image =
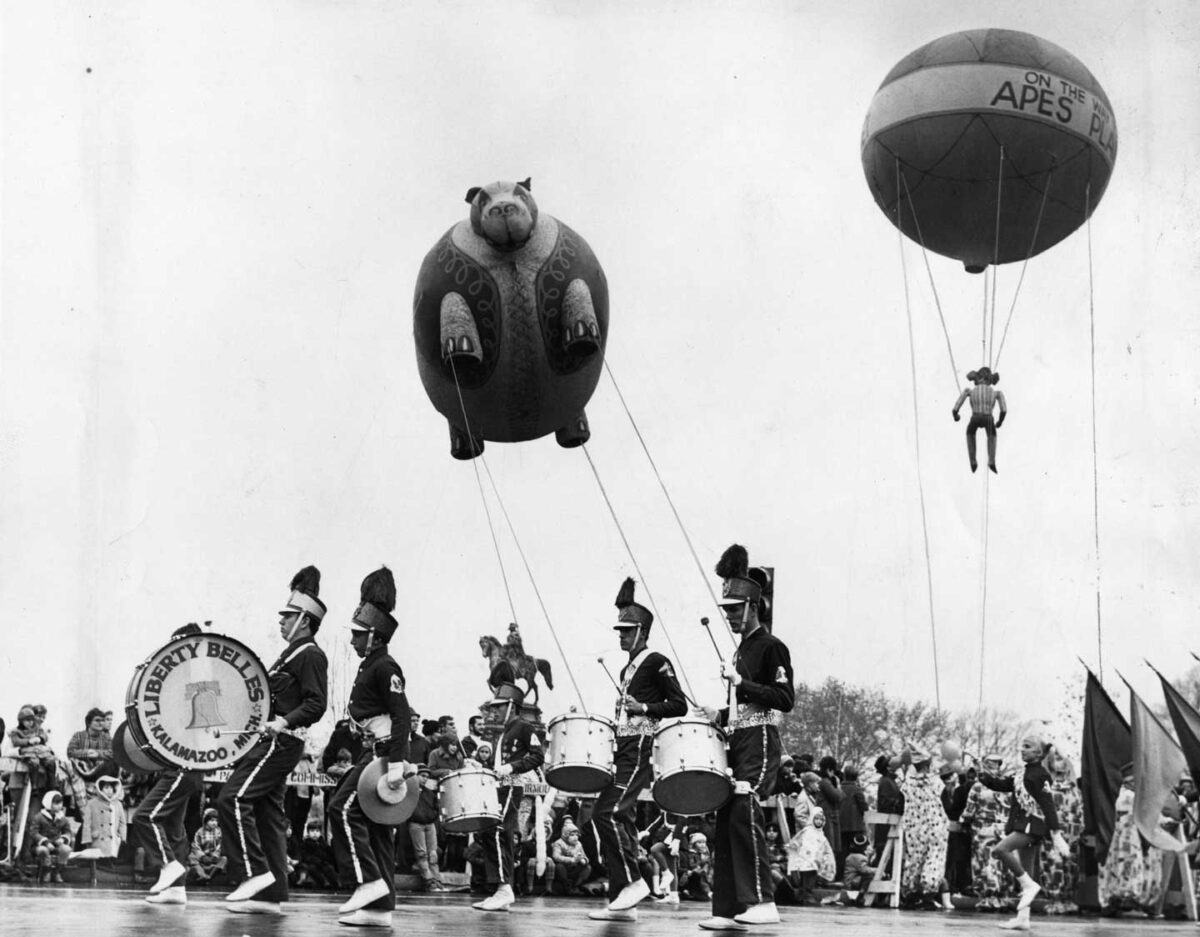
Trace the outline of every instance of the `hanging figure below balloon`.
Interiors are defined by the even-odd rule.
[[[414,332],[419,372],[429,399],[450,424],[452,457],[468,461],[482,453],[485,440],[522,443],[554,432],[559,445],[569,449],[583,444],[591,437],[584,409],[599,380],[608,330],[608,292],[604,272],[585,240],[562,222],[538,210],[528,178],[521,183],[497,182],[467,191],[470,215],[447,231],[427,255],[418,274],[414,303]]]
[[[977,471],[976,438],[979,429],[984,428],[987,434],[988,466],[991,471],[998,474],[996,463],[997,432],[1006,417],[1007,409],[1004,394],[993,387],[999,382],[999,375],[985,366],[975,371],[967,372],[967,379],[974,382],[974,387],[964,388],[953,408],[952,415],[956,422],[961,419],[959,410],[969,398],[971,405],[972,415],[966,430],[968,456],[972,472]],[[997,404],[1000,410],[999,420],[995,420],[993,414]]]

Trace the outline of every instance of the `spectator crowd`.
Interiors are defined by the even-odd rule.
[[[1016,908],[1022,886],[995,856],[1008,828],[1011,804],[1001,781],[1016,771],[1000,757],[934,759],[930,753],[911,748],[898,755],[882,754],[871,767],[841,764],[832,755],[784,757],[777,796],[765,804],[772,820],[765,833],[778,904],[865,907],[881,897],[868,890],[872,880],[890,881],[898,870],[901,905],[911,908],[1005,910]],[[61,883],[65,868],[91,862],[131,869],[135,880],[147,880],[146,857],[127,840],[127,821],[153,782],[153,776],[124,772],[113,759],[112,712],[93,707],[61,751],[47,730],[45,706],[22,705],[4,736],[3,811],[0,816],[0,878]],[[1088,908],[1110,914],[1182,914],[1181,882],[1163,876],[1163,855],[1140,837],[1135,821],[1132,764],[1116,806],[1115,829],[1103,864],[1084,831],[1080,791],[1072,761],[1049,745],[1041,748],[1065,850],[1042,848],[1034,859],[1043,911],[1062,914]],[[397,836],[397,872],[412,874],[429,893],[449,890],[444,873],[461,873],[473,893],[486,894],[482,848],[475,834],[448,832],[439,821],[438,781],[465,766],[492,767],[494,750],[474,716],[461,736],[453,716],[428,721],[412,715],[410,761],[420,766],[420,802]],[[608,883],[591,814],[593,800],[559,795],[539,808],[527,796],[514,842],[518,894],[605,897]],[[362,745],[345,720],[337,723],[323,751],[309,753],[296,769],[301,782],[287,787],[289,884],[299,888],[337,889],[324,803],[333,790],[321,784],[322,774],[337,781],[362,755]],[[711,901],[714,818],[666,815],[649,798],[638,804],[639,867],[654,899],[664,903]],[[227,868],[214,806],[221,783],[206,783],[187,808],[189,884],[222,883]],[[1200,844],[1196,784],[1185,774],[1161,811],[1161,827],[1183,843],[1193,864]],[[29,804],[23,836],[17,841],[18,804]],[[897,818],[899,823],[869,823],[870,812]]]

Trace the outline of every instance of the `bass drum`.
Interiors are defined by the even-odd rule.
[[[732,796],[733,785],[727,759],[726,738],[722,730],[704,719],[687,717],[663,723],[655,734],[652,749],[653,775],[652,797],[664,811],[685,816],[698,816],[717,810]]]
[[[270,699],[267,670],[255,654],[241,642],[219,634],[206,633],[174,638],[136,668],[127,690],[125,707],[127,732],[133,747],[152,759],[187,770],[213,770],[231,766],[254,744],[269,714]]]
[[[148,774],[157,772],[171,766],[167,762],[158,758],[148,746],[144,749],[134,743],[128,731],[128,724],[123,720],[115,730],[112,737],[113,759],[120,768],[135,774]]]

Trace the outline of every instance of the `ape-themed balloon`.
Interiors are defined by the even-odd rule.
[[[1000,29],[981,29],[947,35],[922,47],[899,62],[885,78],[870,106],[862,132],[862,165],[876,203],[904,234],[938,253],[961,260],[970,272],[980,272],[989,264],[1022,260],[1052,247],[1084,223],[1101,200],[1113,169],[1117,151],[1117,131],[1110,102],[1097,80],[1080,61],[1056,45],[1026,33]]]
[[[484,441],[521,442],[554,433],[560,446],[571,448],[586,442],[590,434],[584,409],[600,377],[608,326],[608,290],[603,270],[584,238],[562,222],[538,210],[529,179],[519,183],[497,182],[468,190],[469,216],[448,230],[427,255],[418,275],[414,301],[414,334],[419,372],[430,401],[449,423],[452,457],[469,460],[483,452]]]

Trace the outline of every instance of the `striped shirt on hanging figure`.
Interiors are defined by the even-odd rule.
[[[1007,410],[1004,394],[993,387],[999,380],[999,375],[986,366],[967,373],[967,379],[974,382],[974,386],[963,389],[953,408],[952,415],[955,421],[960,421],[959,411],[965,401],[970,400],[972,413],[966,432],[968,454],[971,471],[975,472],[978,466],[976,456],[976,435],[979,428],[984,428],[987,434],[988,466],[993,473],[997,473],[996,456],[997,431],[1003,423]],[[999,419],[994,421],[993,412],[998,403],[1000,411]]]

